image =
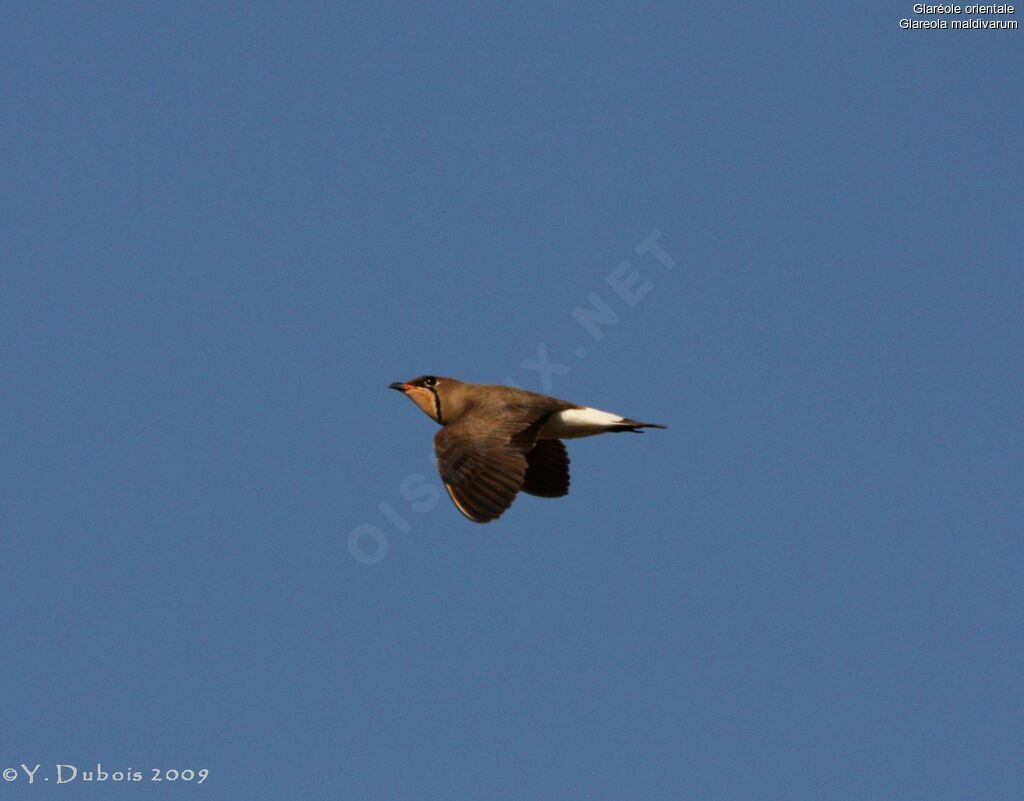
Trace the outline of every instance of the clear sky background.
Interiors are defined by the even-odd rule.
[[[3,13],[0,447],[2,632],[0,766],[102,763],[107,770],[209,768],[203,787],[1,784],[4,797],[271,799],[861,799],[1014,801],[1022,797],[1022,533],[1024,32],[900,31],[903,4],[298,4],[8,4]],[[669,425],[669,430],[572,442],[573,493],[557,501],[522,496],[500,521],[478,527],[419,487],[438,487],[431,449],[436,426],[386,384],[427,372],[542,389],[538,350],[560,369],[546,389],[562,398]],[[597,341],[572,317],[595,293],[619,318]],[[605,280],[624,260],[649,292],[632,307]],[[675,266],[634,250],[654,230]]]

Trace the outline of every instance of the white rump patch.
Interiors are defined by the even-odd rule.
[[[590,436],[602,433],[612,426],[625,420],[622,416],[590,408],[564,410],[552,416],[540,433],[543,438],[569,439]]]

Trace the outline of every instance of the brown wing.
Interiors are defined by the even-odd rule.
[[[546,439],[538,440],[532,450],[526,454],[527,470],[521,491],[541,497],[560,497],[568,494],[570,485],[569,464],[570,460],[564,445],[560,440]]]
[[[460,512],[472,521],[483,523],[497,518],[510,506],[524,482],[528,466],[525,454],[534,446],[537,432],[550,413],[538,414],[536,409],[505,409],[501,414],[469,414],[443,428],[435,437],[435,449],[440,474],[451,499]]]

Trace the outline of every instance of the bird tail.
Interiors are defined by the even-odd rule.
[[[609,428],[609,432],[617,432],[644,433],[641,429],[646,428],[667,429],[667,425],[653,423],[643,422],[632,420],[625,420]]]

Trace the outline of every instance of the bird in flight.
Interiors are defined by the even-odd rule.
[[[390,388],[401,392],[442,427],[433,440],[439,471],[450,498],[461,513],[474,522],[485,523],[497,518],[507,510],[520,490],[539,497],[561,497],[569,493],[569,458],[562,440],[613,432],[640,432],[644,428],[667,428],[661,424],[647,423],[529,391],[501,385],[472,384],[441,376],[420,376],[409,381],[390,384]]]

